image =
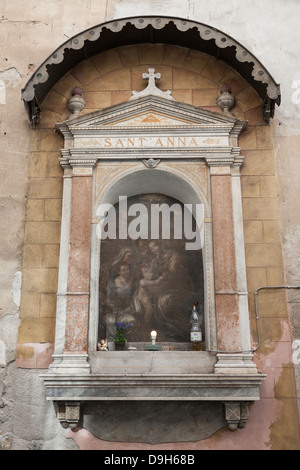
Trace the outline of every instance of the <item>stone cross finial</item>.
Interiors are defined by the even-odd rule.
[[[149,68],[148,71],[148,73],[144,73],[143,72],[142,77],[144,80],[148,79],[148,86],[157,88],[156,87],[155,82],[155,80],[160,80],[161,76],[161,74],[159,73],[155,73],[155,69],[153,68]]]
[[[139,92],[135,91],[132,92],[132,97],[129,99],[131,100],[150,95],[160,96],[165,98],[169,100],[173,100],[175,99],[171,96],[171,92],[172,91],[168,90],[165,92],[156,87],[156,83],[155,82],[156,80],[160,80],[161,76],[161,74],[159,73],[155,73],[155,69],[153,68],[149,68],[148,73],[144,73],[143,72],[142,77],[144,80],[148,80],[148,84],[146,88],[143,90]]]

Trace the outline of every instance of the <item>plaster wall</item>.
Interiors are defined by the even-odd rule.
[[[66,82],[59,82],[44,104],[40,130],[32,132],[20,97],[22,88],[36,68],[60,44],[83,29],[113,18],[141,15],[165,14],[193,19],[221,29],[249,48],[261,61],[281,86],[282,101],[271,127],[262,126],[258,109],[261,103],[249,107],[249,90],[244,96],[238,79],[234,80],[233,94],[239,97],[236,116],[250,120],[250,124],[241,142],[246,159],[242,177],[248,284],[249,293],[262,285],[299,284],[299,212],[297,208],[297,196],[299,192],[298,155],[300,108],[298,93],[300,74],[297,29],[300,7],[297,1],[270,0],[263,2],[253,2],[251,10],[242,0],[235,0],[225,3],[217,0],[205,1],[125,1],[55,1],[49,13],[49,2],[25,0],[22,10],[15,0],[3,3],[1,13],[0,103],[1,187],[1,244],[0,365],[1,416],[0,441],[1,448],[78,448],[102,448],[108,445],[87,435],[87,431],[78,434],[70,433],[68,438],[56,420],[52,409],[44,400],[43,391],[36,369],[46,367],[51,357],[54,331],[61,202],[62,173],[57,163],[61,141],[52,124],[67,117],[66,104],[70,88],[80,81],[88,96],[94,95],[85,112],[129,99],[131,89],[138,89],[137,79],[144,70],[144,65],[158,62],[150,48],[142,63],[133,62],[138,52],[133,48],[124,55],[117,54],[106,62],[108,68],[100,73],[91,61],[71,73]],[[209,441],[191,444],[197,448],[243,448],[251,431],[256,430],[261,416],[265,417],[259,434],[249,445],[258,449],[266,445],[270,448],[299,448],[299,431],[296,424],[293,360],[297,378],[299,363],[299,313],[296,292],[291,299],[290,308],[291,325],[286,315],[285,293],[262,296],[262,331],[266,340],[256,360],[263,370],[268,362],[269,380],[263,392],[263,398],[252,414],[247,433],[237,438],[222,432]],[[212,106],[218,93],[218,83],[227,71],[214,69],[219,77],[203,76],[215,84],[194,88],[160,82],[163,88],[172,88],[175,99],[201,106]],[[106,75],[124,66],[126,61],[130,70],[130,81],[124,86],[105,90],[102,85],[90,90],[91,74]],[[160,55],[159,64],[167,69],[178,64],[165,63]],[[29,370],[16,368],[16,359],[20,359]],[[37,424],[48,423],[41,433],[36,433]],[[189,78],[193,77],[193,57],[188,68]],[[294,356],[288,353],[291,349],[291,329],[293,336]],[[27,381],[33,386],[19,394]],[[173,50],[173,60],[179,60],[178,51]],[[48,434],[50,427],[56,430],[56,436]],[[110,448],[118,448],[118,443],[109,443]],[[255,339],[254,317],[251,331]],[[253,296],[249,306],[253,314]],[[17,356],[16,341],[21,345]],[[107,75],[107,83],[113,75]],[[260,163],[263,154],[263,169]]]

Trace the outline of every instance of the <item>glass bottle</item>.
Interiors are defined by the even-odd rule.
[[[192,314],[190,319],[191,327],[190,332],[191,350],[194,351],[201,351],[202,349],[202,331],[200,325],[200,319],[196,308],[199,302],[195,302],[193,306]]]

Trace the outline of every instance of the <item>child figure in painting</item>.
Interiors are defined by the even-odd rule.
[[[155,293],[155,289],[163,279],[163,275],[155,280],[152,279],[153,275],[153,271],[151,270],[150,266],[146,265],[142,265],[141,269],[142,277],[139,282],[139,287],[137,295],[137,299],[141,305],[144,311],[144,320],[148,323],[151,319],[153,312],[153,307],[152,298]]]

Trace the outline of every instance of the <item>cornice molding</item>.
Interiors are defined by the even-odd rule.
[[[62,166],[69,165],[73,166],[72,161],[78,161],[82,162],[108,160],[134,160],[195,159],[201,159],[209,164],[213,162],[230,165],[242,162],[238,145],[238,137],[240,133],[246,126],[246,121],[240,121],[233,117],[219,113],[206,110],[182,103],[167,100],[163,97],[149,96],[120,104],[56,124],[57,129],[63,134],[65,146],[61,151],[62,157],[60,161]],[[144,121],[148,122],[148,116],[157,116],[151,125],[145,125]]]

